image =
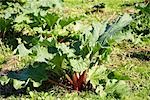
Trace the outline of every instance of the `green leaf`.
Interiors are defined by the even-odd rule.
[[[78,72],[82,72],[86,70],[87,69],[88,69],[90,63],[89,59],[84,59],[84,61],[81,57],[80,59],[70,59],[71,66],[73,67],[73,71]]]
[[[63,54],[66,54],[68,58],[69,57],[70,59],[70,57],[74,57],[75,56],[74,52],[76,51],[70,48],[66,45],[63,43],[62,43],[58,45],[58,48],[62,50]]]
[[[21,85],[25,84],[25,81],[21,81],[19,80],[13,79],[13,87],[16,89],[20,89],[24,86]]]
[[[47,23],[49,27],[49,28],[54,26],[59,18],[60,17],[56,14],[54,13],[50,14],[51,13],[47,14],[44,18]]]
[[[41,32],[43,32],[42,27],[44,23],[44,21],[43,21],[41,16],[40,15],[34,16],[36,15],[31,15],[33,16],[29,16],[33,19],[31,20],[33,21],[29,22],[30,27],[33,27],[33,31],[34,30],[40,33]]]
[[[92,53],[93,55],[101,49],[101,45],[98,43],[94,45],[96,46],[93,47]]]
[[[107,68],[103,66],[95,66],[90,69],[89,70],[88,74],[87,81],[91,81],[90,82],[95,89],[98,84],[99,86],[99,81],[103,79],[107,79],[107,72],[106,74],[107,71],[106,70]]]
[[[5,55],[1,54],[0,55],[0,65],[4,63],[3,62],[5,61]],[[0,50],[0,52],[1,52],[1,51]],[[0,68],[1,68],[1,67],[0,66]]]
[[[107,28],[104,34],[103,34],[99,37],[99,41],[102,46],[106,46],[108,44],[108,40],[115,34],[121,30],[126,26],[132,21],[132,19],[128,14],[124,14],[118,21],[115,21],[117,22],[113,24]]]
[[[101,54],[101,60],[108,61],[109,57],[110,54],[112,50],[110,49],[112,48],[106,48]]]
[[[113,79],[111,80],[109,80],[107,81],[105,91],[108,93],[113,93],[116,89],[118,81],[119,80]]]
[[[8,83],[10,79],[6,76],[0,76],[0,82],[3,86],[4,85]]]
[[[53,8],[51,7],[61,8],[62,6],[62,0],[39,0],[39,4],[40,3],[42,7],[50,7]]]
[[[38,45],[32,48],[34,52],[35,50],[37,54],[35,57],[35,61],[39,62],[43,62],[47,63],[47,61],[45,61],[53,58],[53,55],[49,53],[48,54],[48,49],[44,47],[41,47]]]
[[[67,17],[69,18],[65,18],[61,20],[60,20],[59,24],[60,24],[62,28],[77,20],[79,19],[77,17],[73,18],[71,17]]]
[[[41,82],[37,82],[33,80],[30,81],[32,82],[34,87],[39,87],[42,83]]]
[[[48,65],[44,63],[38,63],[33,65],[33,67],[29,67],[29,73],[28,74],[29,74],[29,78],[30,78],[36,82],[41,82],[48,79],[47,74],[46,74],[46,68]],[[33,68],[34,67],[34,68]]]
[[[107,93],[113,94],[112,95],[116,93],[116,94],[123,95],[130,93],[129,92],[129,88],[128,88],[126,83],[124,82],[126,81],[119,81],[115,79],[111,80],[108,80],[106,84],[104,92],[105,91]]]
[[[14,21],[14,22],[21,23],[22,22],[31,23],[31,21],[28,16],[22,14],[18,16],[17,16]]]
[[[6,19],[2,18],[0,18],[0,32],[1,34],[4,33],[10,29],[11,27],[11,20]],[[2,32],[3,33],[1,33],[1,32]]]
[[[8,72],[8,78],[11,78],[13,80],[13,84],[16,89],[22,88],[27,85],[28,81],[31,80],[29,81],[33,82],[33,86],[37,87],[37,86],[41,85],[41,82],[47,80],[48,78],[46,73],[46,69],[45,69],[47,66],[47,64],[43,63],[36,63],[38,64],[34,64],[33,67],[30,66],[27,68],[17,72]]]
[[[98,85],[98,87],[96,89],[96,93],[97,93],[104,99],[102,100],[106,100],[107,93],[104,91],[104,87],[102,85]]]
[[[115,71],[113,72],[112,72],[108,75],[109,79],[113,79],[122,80],[129,80],[131,78],[128,76],[123,75],[119,72]]]
[[[90,44],[89,45],[93,47],[94,47],[96,43],[99,38],[100,35],[101,37],[102,33],[103,35],[106,29],[107,23],[106,22],[102,24],[100,23],[93,23],[92,27],[93,25],[93,29],[91,33],[92,33],[92,37],[90,41]]]
[[[47,46],[55,47],[57,42],[58,41],[54,38],[47,38],[47,41],[49,41],[49,45]]]
[[[88,46],[84,46],[80,51],[80,56],[81,54],[82,58],[86,58],[86,57],[90,52],[90,47]]]
[[[30,53],[32,53],[30,50],[26,49],[26,48],[22,42],[21,44],[17,46],[17,49],[16,49],[21,57],[26,56]]]
[[[61,55],[57,53],[51,61],[51,68],[54,73],[57,73],[55,74],[59,77],[60,76],[62,76],[63,72],[64,74],[63,68],[65,68],[67,64],[66,60],[65,59],[66,56],[65,55]],[[64,65],[65,65],[65,66],[64,67]]]
[[[19,73],[11,72],[8,73],[8,77],[14,79],[16,79],[22,81],[26,81],[29,77],[29,73],[30,73],[29,69],[24,69],[23,71],[19,71]]]

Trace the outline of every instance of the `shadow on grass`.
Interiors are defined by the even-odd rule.
[[[26,89],[26,88],[21,89],[17,90],[14,88],[13,89],[13,85],[10,83],[6,85],[1,85],[0,83],[0,96],[4,98],[6,98],[12,95],[15,96],[20,96],[18,95],[22,94],[26,95],[27,94]]]
[[[132,52],[126,56],[133,58],[136,58],[140,60],[146,61],[150,61],[150,51],[140,51],[136,52]]]

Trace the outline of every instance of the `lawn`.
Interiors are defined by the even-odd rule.
[[[149,2],[145,2],[142,0],[61,0],[11,0],[7,1],[3,0],[0,3],[0,99],[5,100],[21,100],[88,100],[150,100],[150,16],[150,6]]]

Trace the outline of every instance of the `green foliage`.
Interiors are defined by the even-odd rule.
[[[99,81],[105,79],[107,80],[108,78],[107,77],[108,71],[107,73],[107,68],[103,66],[95,66],[89,70],[88,76],[87,80],[90,80],[90,82],[93,86],[95,89],[97,85],[98,86],[99,85]]]
[[[7,76],[1,76],[0,81],[2,85],[8,84],[7,83],[11,80],[13,80],[13,85],[15,89],[18,89],[26,87],[26,86],[29,82],[33,82],[33,86],[35,87],[39,87],[41,85],[42,81],[47,80],[47,77],[45,67],[48,65],[42,64],[34,64],[32,67],[30,66],[27,68],[18,72],[9,72]]]
[[[47,79],[47,75],[45,72],[47,68],[53,72],[56,73],[57,76],[61,76],[65,74],[66,73],[65,71],[69,70],[73,72],[82,72],[88,69],[89,69],[89,74],[88,74],[90,78],[87,80],[89,80],[95,89],[98,84],[99,86],[99,81],[103,79],[107,79],[107,73],[105,76],[106,68],[104,67],[97,68],[93,67],[97,62],[98,66],[102,60],[105,60],[109,55],[110,51],[109,42],[108,40],[118,31],[125,26],[131,21],[131,17],[127,15],[123,15],[115,24],[113,24],[107,28],[107,22],[104,23],[104,27],[102,23],[96,23],[88,27],[93,27],[85,30],[80,34],[78,39],[72,40],[71,41],[73,42],[68,44],[57,41],[57,37],[53,36],[55,37],[43,38],[42,36],[39,38],[36,37],[31,40],[33,40],[37,39],[37,43],[33,45],[30,49],[27,49],[23,43],[19,44],[16,50],[18,54],[20,57],[29,56],[31,57],[33,61],[32,64],[33,62],[32,68],[31,66],[17,73],[15,72],[9,72],[8,74],[8,78],[15,79],[13,82],[15,88],[18,89],[22,87],[26,86],[29,81],[33,82],[33,86],[37,87],[43,81]],[[50,27],[56,22],[48,22]],[[73,44],[73,46],[72,43],[79,43],[78,47]],[[54,16],[49,16],[52,17],[56,17]],[[22,42],[20,41],[18,40],[18,42]],[[33,65],[36,64],[37,62],[37,65]],[[2,79],[1,82],[3,82]]]
[[[33,87],[39,87],[42,83],[44,81],[48,80],[48,75],[51,74],[55,75],[56,79],[55,80],[62,78],[64,79],[64,74],[71,74],[75,72],[80,74],[87,70],[88,70],[87,76],[87,82],[89,81],[92,86],[95,90],[97,94],[99,94],[102,98],[109,97],[119,98],[124,93],[119,89],[125,89],[124,81],[118,81],[123,79],[119,77],[122,75],[114,74],[113,78],[109,78],[109,73],[108,69],[103,66],[100,66],[103,62],[107,60],[111,51],[111,47],[113,36],[121,30],[131,22],[132,18],[127,14],[121,16],[111,24],[106,21],[102,23],[98,22],[95,22],[91,25],[85,25],[81,24],[78,26],[81,26],[78,31],[75,30],[71,33],[69,25],[76,26],[73,22],[78,23],[75,21],[80,20],[81,16],[73,17],[70,16],[66,17],[60,15],[56,12],[50,12],[49,9],[55,8],[61,8],[62,4],[60,0],[27,0],[25,1],[14,2],[9,2],[2,4],[5,5],[5,9],[0,10],[1,17],[3,21],[5,26],[0,26],[2,31],[10,29],[17,33],[21,33],[18,39],[18,45],[14,52],[17,55],[22,59],[23,57],[27,57],[31,58],[31,61],[25,65],[27,67],[18,71],[11,71],[7,73],[7,76],[1,76],[0,81],[2,85],[8,84],[8,82],[12,82],[15,89],[23,88],[27,86],[29,82],[33,83]],[[5,21],[11,20],[12,27],[11,25]],[[31,97],[34,98],[32,92],[30,92]],[[30,37],[26,34],[30,34],[34,37]],[[67,34],[61,34],[61,30],[62,31]],[[25,35],[28,39],[23,38]],[[52,73],[46,73],[50,71]],[[7,29],[7,25],[9,28]],[[118,95],[115,97],[114,95]]]
[[[83,60],[81,57],[79,60],[75,59],[71,59],[70,61],[72,68],[73,66],[73,71],[78,72],[82,72],[88,69],[88,68],[90,61],[87,59]]]
[[[132,18],[127,14],[126,14],[120,18],[117,22],[118,23],[114,23],[110,28],[108,28],[105,34],[103,32],[103,34],[100,38],[99,40],[102,45],[105,45],[110,37],[111,37],[120,30],[124,27],[126,26],[131,22]]]
[[[118,81],[114,79],[115,80],[108,80],[106,84],[105,90],[104,90],[107,94],[108,96],[113,97],[114,95],[114,98],[118,98],[119,99],[123,98],[123,96],[125,96],[129,94],[129,88],[124,81]]]
[[[47,63],[46,59],[47,60],[48,59],[52,59],[53,57],[53,55],[48,53],[48,50],[46,48],[38,46],[35,46],[33,49],[33,51],[35,51],[37,55],[36,55],[34,59],[35,59],[35,62],[46,62]]]
[[[17,49],[16,49],[21,57],[26,56],[30,53],[31,53],[31,51],[27,49],[26,48],[24,45],[25,44],[21,44],[19,45],[18,45]]]
[[[51,29],[58,19],[59,18],[61,18],[56,14],[55,14],[48,12],[48,9],[53,8],[58,8],[62,7],[62,5],[61,0],[44,0],[46,1],[40,0],[36,0],[30,1],[32,0],[26,0],[23,4],[21,3],[16,1],[15,3],[11,2],[2,3],[3,5],[0,9],[0,15],[1,13],[0,19],[1,17],[1,23],[4,23],[3,25],[1,24],[0,29],[3,31],[11,28],[15,30],[17,32],[22,32],[24,34],[35,34],[37,31],[34,30],[34,27],[41,27],[45,28],[45,27],[49,29]],[[5,11],[3,8],[4,4],[5,6]],[[10,26],[10,21],[8,20],[11,20],[11,24]],[[45,25],[43,24],[47,24]],[[5,29],[6,28],[8,29]]]
[[[10,48],[9,48],[3,44],[1,40],[0,41],[0,70],[2,66],[1,66],[5,61],[7,59],[11,56],[13,55],[13,54]]]
[[[46,21],[49,27],[53,27],[54,25],[57,21],[59,17],[57,16],[59,15],[53,14],[47,14],[44,18]],[[49,20],[52,19],[54,20]]]
[[[95,90],[97,94],[98,94],[102,97],[101,98],[105,99],[108,98],[118,98],[118,99],[123,97],[124,96],[128,95],[129,91],[129,87],[127,87],[126,83],[123,81],[119,81],[117,80],[121,80],[123,79],[115,78],[119,75],[113,75],[116,76],[113,78],[109,78],[109,74],[110,74],[107,68],[103,66],[94,66],[93,68],[89,70],[88,76],[87,80],[90,80],[90,82],[92,85],[96,90]],[[127,78],[124,76],[120,75],[123,78]]]
[[[10,79],[9,80],[7,76],[1,76],[0,78],[2,86],[3,85],[4,85],[8,83]]]
[[[74,18],[70,17],[68,18],[63,19],[58,23],[60,24],[62,28],[75,21],[79,19],[80,18]]]
[[[0,24],[1,22],[0,27],[0,37],[4,37],[6,32],[10,29],[11,25],[11,20],[2,18],[0,18]]]

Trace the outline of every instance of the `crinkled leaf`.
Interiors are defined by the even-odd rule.
[[[64,43],[60,43],[62,44],[59,44],[58,48],[62,50],[63,54],[67,54],[68,57],[74,57],[75,55],[74,54],[74,50],[70,48],[66,45]]]
[[[95,67],[96,66],[92,67],[93,68],[89,69],[87,80],[87,81],[91,81],[90,82],[95,89],[98,84],[99,86],[99,81],[102,79],[107,79],[107,72],[106,74],[107,71],[106,70],[107,68],[103,66],[97,66]]]
[[[40,62],[46,62],[47,64],[47,61],[45,60],[50,59],[54,58],[53,57],[53,55],[49,53],[48,54],[48,49],[44,47],[40,47],[39,45],[36,46],[32,49],[34,50],[38,53],[37,54],[35,57],[35,61]]]
[[[29,17],[22,14],[18,16],[17,16],[14,21],[15,22],[20,23],[26,21],[24,22],[31,23],[31,21]]]
[[[125,14],[117,21],[115,21],[117,22],[113,24],[107,28],[104,34],[103,34],[99,37],[99,41],[102,46],[106,46],[108,42],[108,41],[110,38],[111,37],[122,29],[123,29],[123,27],[127,26],[132,20],[131,16],[127,15],[129,14]]]
[[[62,0],[39,0],[40,3],[42,7],[52,7],[61,8],[62,6]]]
[[[19,80],[13,79],[13,87],[16,89],[20,89],[24,86],[21,85],[25,84],[25,81],[21,81]]]
[[[96,89],[96,93],[97,93],[105,100],[107,95],[108,94],[104,91],[104,87],[103,86],[99,84],[99,85]]]
[[[128,88],[126,83],[124,82],[126,81],[119,81],[115,79],[111,80],[108,80],[105,87],[105,92],[112,94],[116,93],[122,95],[129,93],[129,88]]]
[[[93,37],[92,38],[92,33],[90,31],[93,29],[91,28],[93,27],[90,26],[86,27],[87,28],[83,31],[83,35],[81,37],[81,43],[83,46],[81,47],[83,47],[89,44]]]
[[[8,83],[10,79],[6,76],[0,76],[0,82],[3,86],[4,85]]]
[[[84,61],[81,57],[80,59],[70,59],[71,66],[73,67],[73,71],[78,72],[82,72],[86,70],[87,69],[88,69],[90,62],[88,59],[84,59]]]
[[[26,48],[23,43],[19,45],[18,45],[17,49],[16,49],[21,57],[26,56],[30,53],[33,53],[29,50],[27,49]]]

